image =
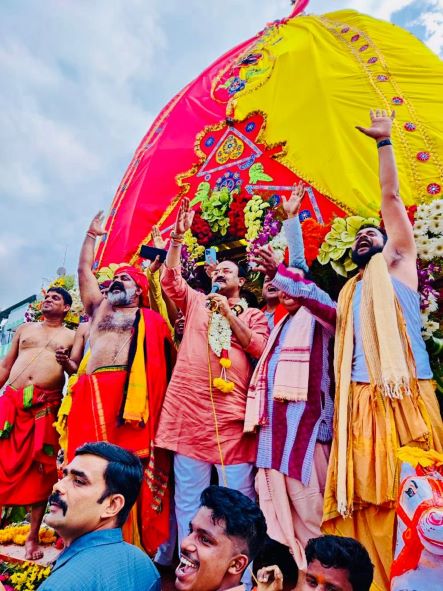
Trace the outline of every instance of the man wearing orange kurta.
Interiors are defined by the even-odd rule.
[[[254,434],[243,434],[247,390],[252,371],[251,359],[260,357],[268,338],[268,328],[265,316],[260,310],[247,308],[239,293],[246,279],[239,276],[239,268],[234,262],[226,261],[218,264],[212,276],[213,285],[217,284],[217,292],[207,296],[192,289],[180,274],[180,253],[184,232],[191,226],[193,213],[189,208],[189,201],[185,199],[181,205],[171,240],[162,279],[162,286],[165,292],[185,314],[186,325],[175,368],[165,397],[156,438],[156,446],[174,451],[175,489],[176,513],[180,541],[187,534],[189,523],[198,509],[200,494],[210,483],[212,465],[217,467],[220,484],[239,490],[251,498],[255,497],[253,478],[253,464],[256,452],[256,440]],[[224,329],[231,343],[221,352],[213,341],[219,339]],[[210,323],[216,324],[223,329],[211,332]]]

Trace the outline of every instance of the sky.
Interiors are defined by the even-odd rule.
[[[0,308],[6,308],[40,290],[63,264],[70,273],[75,273],[80,246],[90,219],[100,209],[108,210],[117,187],[139,142],[164,104],[222,53],[261,30],[266,22],[286,16],[290,11],[289,0],[93,0],[1,0],[0,12],[0,164]],[[372,16],[391,21],[411,31],[439,55],[443,57],[443,0],[311,0],[306,12],[317,14],[350,7]]]

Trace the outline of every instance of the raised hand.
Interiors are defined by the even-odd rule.
[[[272,279],[275,277],[279,263],[273,250],[271,245],[267,245],[260,248],[256,254],[251,258],[256,264],[255,270],[265,274],[267,276]]]
[[[192,223],[195,212],[191,208],[189,199],[184,198],[181,203],[179,209],[175,225],[174,234],[177,236],[182,236],[187,230],[191,228]]]
[[[163,239],[159,229],[157,225],[153,225],[151,230],[153,242],[155,247],[161,249],[165,249],[166,247],[166,241]]]
[[[294,186],[290,196],[287,199],[284,195],[282,198],[282,202],[283,208],[288,218],[293,218],[298,214],[300,207],[301,201],[305,192],[305,186],[302,180],[296,185]]]
[[[392,130],[392,126],[395,115],[395,111],[392,111],[390,115],[387,110],[370,110],[371,125],[368,129],[360,126],[356,126],[357,129],[366,135],[376,140],[382,140],[380,139],[390,138]]]
[[[283,587],[283,575],[279,567],[275,565],[270,566],[259,569],[257,575],[257,591],[282,591]]]
[[[103,225],[104,219],[104,212],[101,210],[96,214],[92,220],[88,229],[88,233],[90,233],[96,236],[100,236],[106,233],[105,232]]]

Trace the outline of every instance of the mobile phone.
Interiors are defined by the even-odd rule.
[[[153,247],[146,245],[142,245],[140,251],[140,257],[153,261],[159,256],[160,258],[160,262],[164,262],[167,254],[167,250]]]
[[[205,249],[205,263],[208,264],[213,264],[217,262],[217,252],[214,246],[209,248]]]

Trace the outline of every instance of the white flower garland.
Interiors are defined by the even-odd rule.
[[[231,346],[232,331],[228,319],[218,312],[213,312],[211,316],[208,334],[209,345],[216,356],[220,357],[223,350],[229,350]],[[245,310],[249,307],[246,300],[242,298],[235,306],[241,306],[243,312]]]

